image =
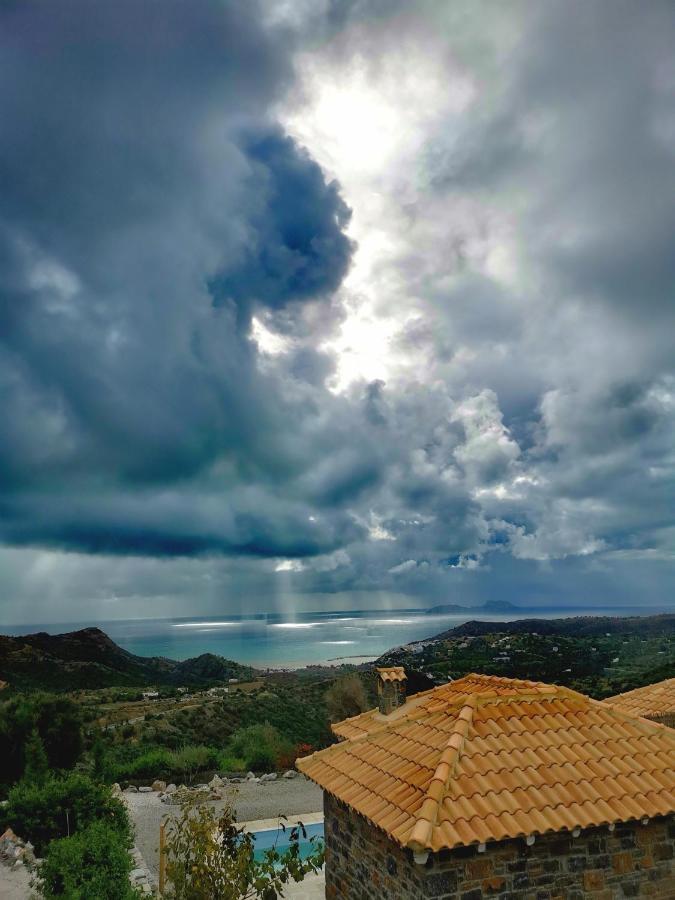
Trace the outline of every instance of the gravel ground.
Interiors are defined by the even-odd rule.
[[[319,812],[323,807],[322,790],[302,776],[291,779],[285,779],[259,784],[244,783],[232,786],[234,804],[238,821],[243,822],[276,817],[281,813],[290,816]],[[152,874],[156,875],[158,870],[159,825],[164,818],[179,813],[181,808],[160,802],[157,794],[125,794],[136,835],[136,844]],[[213,802],[213,806],[218,809],[222,808],[224,802]]]
[[[12,869],[0,864],[0,900],[26,900],[33,896],[29,886],[30,876],[26,868]]]

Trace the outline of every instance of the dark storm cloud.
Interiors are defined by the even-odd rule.
[[[171,595],[193,598],[209,578],[214,597],[271,596],[283,586],[290,593],[359,591],[478,600],[500,597],[533,601],[628,602],[642,585],[657,599],[673,581],[675,403],[673,269],[675,138],[675,16],[670,3],[570,2],[390,4],[364,0],[318,4],[135,2],[65,2],[4,5],[0,14],[0,116],[13,125],[0,135],[0,396],[0,540],[22,549],[4,551],[16,585],[32,546],[90,554],[54,554],[61,578],[85,598],[87,579],[122,594]],[[449,110],[429,117],[419,153],[387,158],[393,172],[356,172],[353,201],[385,209],[372,243],[385,249],[372,268],[373,315],[392,316],[401,328],[391,339],[392,374],[333,393],[325,387],[340,365],[330,343],[349,308],[360,309],[359,289],[344,280],[354,248],[344,233],[351,213],[336,182],[274,120],[275,105],[295,95],[293,60],[309,48],[319,81],[332,85],[364,64],[375,91],[400,76],[403,97],[415,96],[413,62],[435,62],[422,85],[448,84]],[[32,597],[49,582],[37,560],[22,590]],[[270,354],[251,325],[254,316],[284,347]],[[393,109],[407,135],[409,108]]]
[[[262,493],[256,510],[236,509],[236,486],[292,477],[307,461],[283,436],[290,422],[303,429],[303,402],[287,398],[273,377],[262,374],[248,332],[253,311],[318,301],[340,285],[353,248],[343,231],[350,215],[335,183],[328,183],[317,163],[274,122],[268,111],[292,81],[290,32],[264,25],[261,6],[254,2],[131,2],[93,4],[68,0],[4,5],[0,13],[0,116],[8,123],[0,139],[0,394],[3,410],[0,481],[4,495],[1,533],[4,541],[98,551],[161,554],[206,552],[309,555],[334,547],[344,526],[307,529],[307,514]],[[221,510],[202,522],[196,482],[192,493],[183,485],[206,471]],[[184,487],[166,503],[165,492],[173,483]],[[132,484],[143,502],[126,494]]]
[[[212,280],[210,287],[218,304],[231,300],[248,310],[256,303],[275,309],[283,308],[290,301],[320,297],[336,290],[347,270],[352,247],[342,230],[348,223],[350,211],[341,198],[336,183],[326,184],[321,168],[288,137],[279,132],[267,130],[264,134],[248,135],[243,140],[243,150],[253,170],[253,176],[262,194],[258,209],[248,214],[253,237],[243,260]]]

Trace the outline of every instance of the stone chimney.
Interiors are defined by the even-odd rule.
[[[406,700],[406,675],[403,667],[388,667],[386,668],[377,668],[378,682],[379,713],[386,716],[404,704]]]

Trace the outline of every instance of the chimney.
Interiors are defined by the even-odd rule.
[[[388,667],[386,668],[377,668],[378,684],[379,713],[386,716],[404,704],[406,700],[406,675],[403,667]]]

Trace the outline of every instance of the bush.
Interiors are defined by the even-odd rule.
[[[243,759],[246,768],[255,771],[269,772],[278,767],[282,759],[293,753],[293,745],[273,726],[268,724],[247,726],[236,731],[232,737],[229,749],[234,756]]]
[[[128,840],[130,833],[129,821],[123,804],[111,796],[111,789],[107,786],[96,783],[83,774],[72,773],[65,777],[50,776],[42,785],[22,781],[10,791],[6,808],[1,813],[2,820],[16,832],[33,843],[39,856],[51,840],[71,835],[95,821],[101,821],[118,833],[123,841]]]
[[[243,771],[247,768],[245,762],[242,758],[236,757],[227,752],[221,752],[218,757],[218,768],[220,772],[227,773],[238,773]]]
[[[129,883],[129,874],[133,864],[124,842],[117,831],[104,822],[94,822],[72,836],[55,840],[50,843],[39,871],[39,884],[41,895],[48,900],[55,898],[67,898],[71,900],[130,900],[139,896]]]

